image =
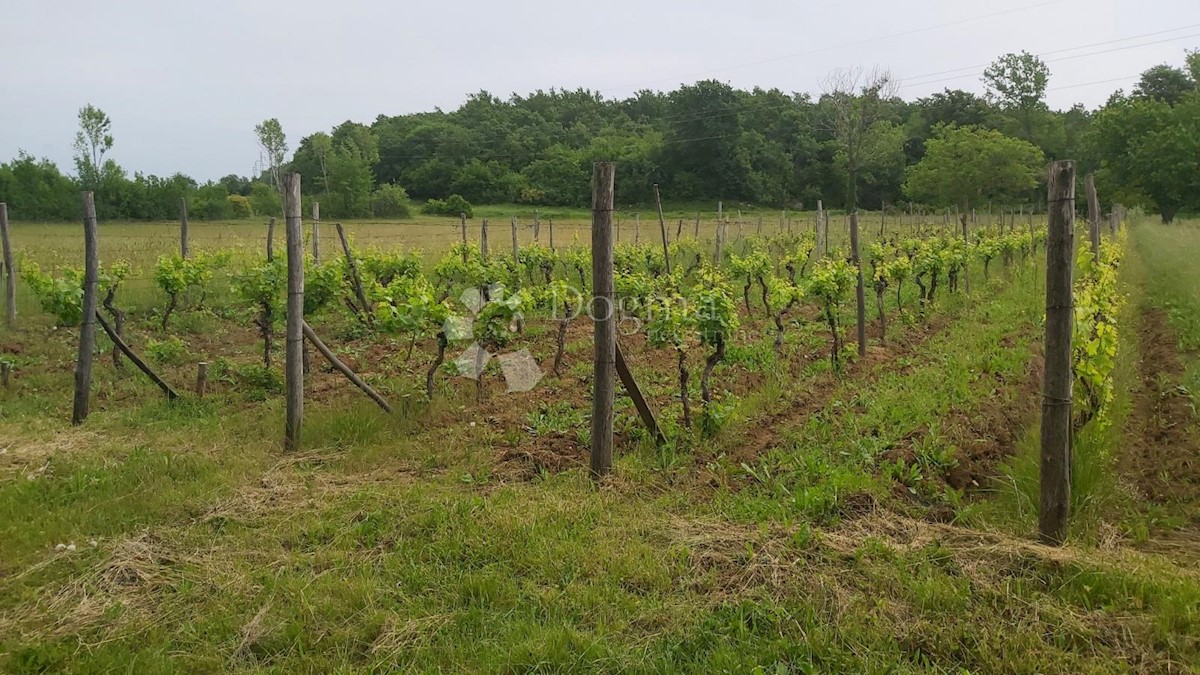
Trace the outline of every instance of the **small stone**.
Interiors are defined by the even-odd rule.
[[[469,427],[473,428],[477,425],[476,424],[474,421],[469,422]]]
[[[88,541],[89,545],[89,546],[94,547],[98,546],[98,542],[94,539],[92,539]]]

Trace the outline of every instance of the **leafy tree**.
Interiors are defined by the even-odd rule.
[[[1004,135],[998,131],[973,127],[940,126],[927,144],[925,158],[908,169],[904,189],[909,198],[940,206],[958,206],[964,218],[972,206],[984,200],[1002,200],[1014,198],[1035,187],[1045,161],[1043,152],[1031,143]]]
[[[114,140],[111,131],[111,120],[102,110],[88,103],[78,111],[78,118],[80,128],[76,135],[74,144],[76,169],[83,185],[94,190],[99,186],[104,155],[112,148]]]
[[[982,79],[988,89],[988,96],[992,99],[998,101],[1003,108],[1016,114],[1025,140],[1033,142],[1034,138],[1035,118],[1046,109],[1044,100],[1050,72],[1044,61],[1032,54],[1024,51],[1018,54],[1011,53],[1000,57],[984,71]]]
[[[281,196],[283,191],[282,174],[282,168],[288,148],[285,135],[277,118],[271,118],[264,121],[255,127],[255,132],[259,146],[265,154],[268,175],[270,176],[272,186]]]
[[[1181,209],[1200,205],[1200,96],[1187,96],[1179,105],[1173,107],[1163,101],[1143,99],[1126,99],[1113,102],[1097,115],[1093,130],[1095,143],[1103,158],[1102,168],[1107,178],[1123,186],[1116,196],[1129,204],[1140,204],[1156,209],[1165,223],[1170,223]]]
[[[1182,69],[1163,64],[1151,67],[1143,73],[1133,91],[1135,97],[1162,101],[1170,105],[1175,105],[1188,94],[1196,90],[1196,84],[1188,73]]]

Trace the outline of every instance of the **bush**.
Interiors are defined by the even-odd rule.
[[[467,200],[460,195],[456,194],[452,194],[446,200],[432,199],[428,200],[422,208],[422,213],[429,215],[458,216],[465,213],[468,218],[473,217],[472,207]]]
[[[411,202],[405,189],[399,185],[391,184],[384,184],[372,193],[371,204],[371,210],[373,217],[407,218],[411,216]]]
[[[230,195],[226,197],[232,217],[240,219],[244,218],[248,218],[253,215],[250,201],[247,197],[240,195]]]

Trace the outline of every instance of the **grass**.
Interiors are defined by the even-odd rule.
[[[619,453],[613,477],[596,486],[580,463],[579,433],[586,435],[587,332],[572,334],[565,377],[530,395],[490,395],[476,406],[473,387],[446,380],[430,404],[403,396],[425,363],[403,361],[407,344],[339,344],[394,401],[398,414],[387,417],[336,381],[314,370],[301,453],[281,452],[282,400],[273,388],[242,381],[258,350],[252,333],[214,315],[202,319],[226,332],[216,344],[185,335],[190,358],[210,358],[214,391],[203,400],[168,406],[140,380],[97,363],[96,411],[80,429],[65,423],[72,335],[37,324],[1,339],[21,342],[17,385],[0,396],[0,669],[10,672],[366,672],[419,671],[555,672],[1168,671],[1200,668],[1200,577],[1191,561],[1130,546],[1125,540],[1077,537],[1063,550],[1033,544],[1027,516],[1014,525],[988,511],[1003,500],[976,487],[1035,422],[1040,273],[1033,265],[994,271],[987,285],[973,269],[973,295],[943,295],[926,319],[891,320],[890,341],[835,375],[828,366],[824,328],[810,321],[790,328],[778,362],[753,320],[716,375],[729,416],[714,438],[683,434],[660,450],[640,436],[627,399],[618,400]],[[673,363],[632,340],[626,354],[664,421],[678,419]],[[533,332],[531,350],[548,357],[553,331]],[[174,382],[190,375],[187,364],[164,367]]]

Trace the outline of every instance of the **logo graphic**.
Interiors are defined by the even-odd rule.
[[[469,312],[470,316],[451,315],[442,326],[448,341],[473,340],[463,353],[453,360],[460,376],[475,380],[479,379],[492,358],[498,359],[508,392],[526,392],[532,390],[543,376],[540,367],[528,349],[497,355],[491,353],[475,339],[474,329],[476,321],[487,305],[495,303],[503,304],[513,311],[513,322],[503,329],[513,333],[517,333],[517,324],[523,319],[519,310],[520,297],[514,294],[506,298],[506,291],[503,285],[495,284],[488,287],[487,297],[477,289],[467,289],[460,296],[459,301]]]

